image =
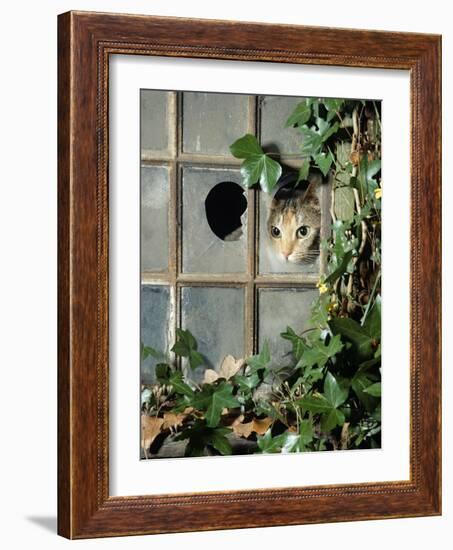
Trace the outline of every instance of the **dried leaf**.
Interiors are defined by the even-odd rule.
[[[204,378],[202,383],[205,384],[210,384],[216,381],[219,377],[219,375],[215,370],[211,369],[207,369],[204,373]]]
[[[273,421],[270,417],[266,417],[262,419],[254,419],[247,423],[242,423],[243,415],[241,415],[233,422],[232,426],[233,432],[237,435],[241,437],[248,438],[252,433],[256,433],[257,435],[261,435],[265,434],[271,425]]]
[[[232,355],[227,355],[224,359],[220,368],[219,373],[219,377],[224,378],[228,380],[236,374],[245,364],[244,359],[240,359],[236,360]]]
[[[350,423],[346,421],[343,425],[341,432],[341,444],[340,446],[342,450],[344,450],[348,448],[349,434],[349,427]]]
[[[145,415],[142,415],[141,419],[142,439],[142,446],[145,450],[149,448],[154,440],[159,434],[161,431],[164,420],[163,418],[153,417]]]
[[[236,360],[232,355],[227,355],[224,359],[222,363],[218,372],[212,369],[207,369],[204,374],[203,383],[210,384],[221,378],[228,380],[236,374],[245,364],[244,359],[240,359]]]
[[[162,426],[162,430],[169,429],[171,430],[181,425],[182,425],[183,422],[187,415],[182,413],[176,414],[178,413],[174,413],[168,412],[169,413],[164,413],[163,418],[164,421]]]

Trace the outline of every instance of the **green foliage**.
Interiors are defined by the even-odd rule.
[[[280,336],[291,344],[291,362],[283,368],[271,367],[271,350],[265,341],[259,353],[246,359],[246,366],[229,377],[198,385],[178,365],[174,365],[162,354],[146,346],[142,346],[142,357],[163,360],[154,368],[158,384],[142,388],[142,412],[161,417],[168,411],[181,416],[181,424],[175,428],[178,440],[187,440],[186,455],[231,454],[236,423],[262,423],[266,428],[241,435],[256,444],[255,453],[282,453],[354,448],[375,448],[380,446],[381,404],[381,228],[380,198],[382,193],[381,177],[379,108],[371,102],[308,98],[299,103],[285,124],[301,137],[301,162],[298,179],[306,180],[312,168],[320,171],[331,180],[333,193],[331,237],[321,243],[327,255],[327,267],[318,284],[319,296],[313,303],[309,322],[305,331],[300,333],[288,326]],[[243,160],[241,170],[246,187],[259,183],[263,191],[270,192],[275,186],[282,171],[280,164],[265,153],[254,136],[247,134],[231,145],[232,155]],[[190,331],[178,329],[173,352],[178,356],[187,358],[192,370],[205,362]]]
[[[271,158],[268,154],[264,153],[255,136],[247,134],[239,139],[230,146],[231,153],[237,158],[244,159],[240,169],[244,185],[248,188],[259,182],[262,190],[269,194],[275,186],[282,173],[282,168],[280,164]]]
[[[203,364],[204,360],[203,356],[197,351],[197,343],[195,339],[189,330],[177,329],[176,333],[177,335],[177,339],[172,349],[175,354],[179,356],[188,358],[190,367],[194,369]]]

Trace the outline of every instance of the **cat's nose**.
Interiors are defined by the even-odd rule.
[[[283,257],[287,260],[288,258],[291,254],[291,252],[289,251],[283,251],[282,253]]]

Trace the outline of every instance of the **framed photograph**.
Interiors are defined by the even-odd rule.
[[[440,37],[434,35],[76,12],[59,15],[58,199],[59,207],[59,465],[58,530],[66,538],[80,538],[433,515],[441,514],[441,333],[440,328],[441,126]]]

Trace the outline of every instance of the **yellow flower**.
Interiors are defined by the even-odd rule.
[[[381,187],[377,187],[374,191],[375,197],[377,199],[381,199],[382,195],[382,189]]]
[[[324,282],[318,282],[316,286],[318,287],[319,291],[320,294],[324,294],[324,293],[328,292],[329,288]]]

